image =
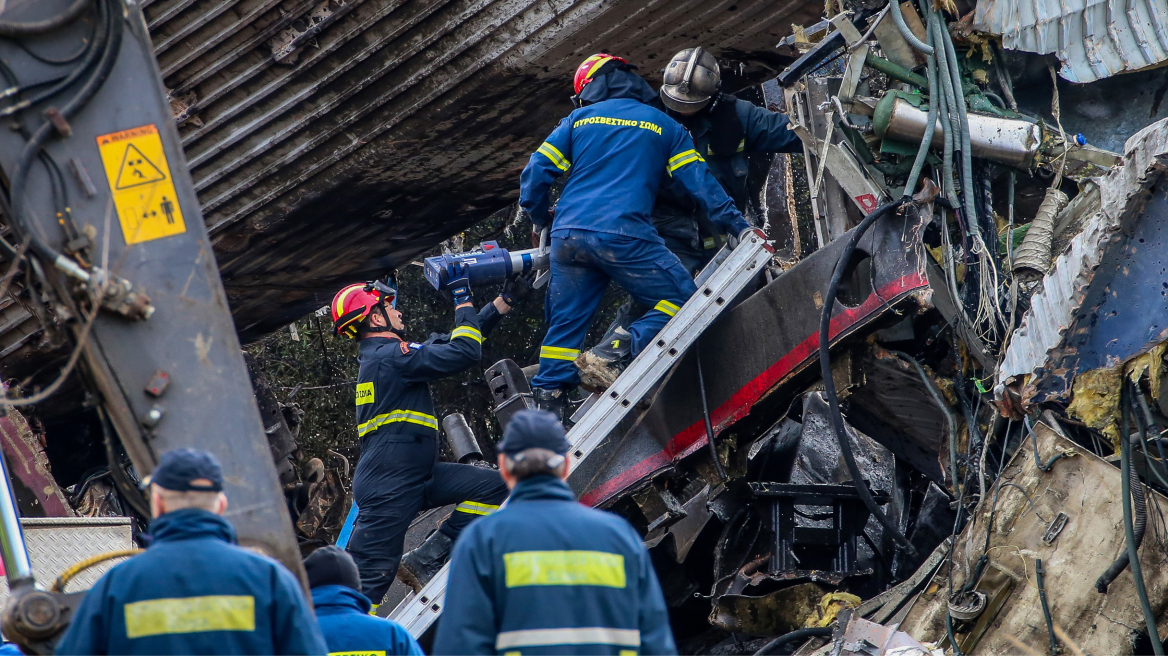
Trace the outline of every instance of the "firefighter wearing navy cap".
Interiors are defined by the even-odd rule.
[[[546,299],[550,325],[540,351],[540,370],[531,383],[538,407],[565,415],[565,394],[581,382],[579,368],[589,372],[591,389],[605,388],[650,341],[697,289],[688,270],[666,247],[650,219],[655,196],[664,178],[670,178],[692,197],[715,224],[736,237],[753,229],[712,175],[687,130],[663,112],[647,105],[658,96],[624,59],[600,53],[588,58],[577,70],[574,82],[576,110],[564,118],[530,158],[521,176],[520,206],[530,215],[536,234],[550,228],[550,281]],[[629,338],[612,349],[610,344],[583,354],[580,349],[610,279],[627,291],[634,299],[652,309],[628,327]],[[551,187],[557,178],[567,175],[553,218],[549,212]]]
[[[526,411],[516,414],[507,425],[503,441],[498,445],[500,470],[512,492],[504,508],[469,527],[454,549],[443,614],[434,644],[433,654],[676,654],[665,602],[648,554],[637,531],[621,517],[580,505],[567,485],[569,445],[557,417],[545,411]]]
[[[440,570],[461,530],[474,519],[494,512],[506,495],[506,488],[497,471],[476,466],[439,462],[438,422],[428,383],[462,371],[480,362],[483,337],[510,307],[503,295],[477,314],[473,308],[469,282],[461,264],[455,263],[449,268],[445,289],[455,304],[455,326],[449,334],[435,335],[423,343],[405,341],[402,336],[405,326],[401,312],[396,309],[396,290],[379,282],[346,286],[334,298],[330,306],[337,334],[359,339],[359,371],[356,389],[356,411],[361,454],[353,479],[354,501],[360,510],[348,548],[360,570],[362,590],[376,610],[399,570],[403,581],[418,591]],[[422,510],[457,503],[451,517],[420,546],[403,557],[405,533],[413,519]]]
[[[148,480],[151,506],[150,545],[146,551],[112,568],[87,592],[55,654],[323,654],[327,652],[321,632],[296,578],[280,563],[235,545],[235,531],[221,516],[227,506],[220,463],[212,454],[190,448],[165,452]]]

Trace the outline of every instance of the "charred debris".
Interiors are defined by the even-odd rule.
[[[1156,121],[1168,82],[1168,7],[1158,0],[1129,0],[1124,11],[1080,1],[829,2],[825,17],[777,43],[778,58],[792,63],[773,80],[735,93],[789,114],[805,154],[751,161],[751,214],[776,241],[776,260],[751,292],[737,299],[630,419],[569,480],[583,502],[622,514],[643,532],[673,613],[675,634],[683,653],[778,653],[821,654],[1162,653],[1161,636],[1168,633],[1168,527],[1164,512],[1168,483],[1168,373],[1168,119]],[[135,515],[127,459],[98,421],[71,425],[77,453],[44,452],[45,427],[13,411],[0,424],[22,516]],[[348,460],[314,461],[300,474],[291,467],[298,417],[250,367],[266,431],[303,547],[333,541],[347,511]],[[486,371],[499,423],[530,402],[525,370],[505,359]],[[30,349],[38,303],[0,303],[5,357]],[[444,420],[455,459],[481,458],[464,421]],[[409,550],[442,520],[442,510],[420,516],[406,540]],[[58,488],[52,472],[63,467],[81,472],[70,489]],[[406,594],[398,583],[381,606],[387,611]]]
[[[1105,30],[1083,34],[1082,22],[1100,20],[1097,7],[1026,0],[935,7],[928,3],[828,7],[828,16],[778,44],[800,56],[758,92],[766,104],[786,110],[805,146],[803,160],[780,155],[763,165],[755,215],[781,248],[764,281],[709,329],[695,348],[659,388],[643,412],[570,480],[584,502],[619,512],[643,530],[674,613],[678,642],[687,653],[911,654],[920,653],[1160,653],[1168,602],[1163,494],[1168,493],[1166,347],[1168,336],[1168,121],[1151,122],[1142,100],[1164,70],[1134,72],[1168,59],[1168,31],[1141,38],[1139,26],[1159,25],[1163,4],[1135,2]],[[501,421],[524,401],[525,378],[506,360],[487,372]],[[796,211],[799,177],[809,193],[810,213]]]

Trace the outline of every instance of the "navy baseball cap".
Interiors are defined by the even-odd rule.
[[[143,485],[155,484],[164,489],[175,491],[221,492],[223,488],[223,480],[221,464],[217,458],[209,452],[188,448],[181,448],[164,453],[152,473],[143,481]],[[210,483],[193,483],[202,480]]]
[[[560,455],[566,455],[571,447],[566,438],[564,427],[551,412],[540,410],[524,410],[512,417],[505,429],[503,441],[498,444],[498,451],[508,455],[513,455],[525,450],[537,448],[549,450]]]

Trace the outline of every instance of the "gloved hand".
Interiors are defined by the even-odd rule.
[[[513,308],[524,301],[531,293],[533,289],[532,284],[537,273],[533,270],[525,273],[511,276],[504,283],[501,291],[499,295],[507,305]]]
[[[446,282],[443,289],[450,294],[452,301],[456,307],[472,301],[472,294],[468,276],[468,270],[459,262],[452,262],[447,265],[446,274]]]
[[[737,247],[740,242],[747,240],[753,235],[757,235],[762,240],[763,246],[767,251],[773,253],[774,249],[768,240],[766,235],[760,228],[754,227],[746,227],[740,231],[737,235],[728,235],[727,244],[731,250]]]

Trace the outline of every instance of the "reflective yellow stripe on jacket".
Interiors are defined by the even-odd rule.
[[[459,337],[465,337],[473,340],[482,345],[483,337],[480,330],[471,326],[459,326],[452,331],[451,335],[451,339]]]
[[[131,639],[158,635],[196,633],[214,631],[255,631],[255,601],[252,595],[212,595],[180,598],[165,598],[129,603],[124,605],[124,614],[127,637]]]
[[[381,427],[392,423],[403,422],[420,425],[438,431],[438,422],[435,416],[413,411],[397,409],[374,417],[358,426],[358,435],[362,437]]]
[[[670,157],[668,164],[668,170],[670,174],[683,166],[696,161],[703,162],[705,161],[696,150],[691,149]]]
[[[455,511],[458,511],[470,514],[479,515],[489,515],[497,510],[500,506],[471,501],[465,501],[456,505]]]
[[[540,359],[551,359],[573,361],[580,355],[581,350],[549,346],[541,346],[540,355]]]
[[[570,168],[571,164],[563,155],[559,150],[549,143],[545,142],[537,149],[537,152],[547,157],[552,163],[555,166],[562,171],[566,172]]]
[[[598,551],[576,550],[553,550],[549,551],[529,551],[504,553],[505,583],[507,588],[534,586],[596,586],[622,589],[626,587],[626,579],[624,555]]]

